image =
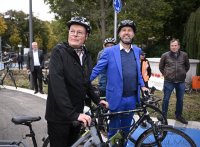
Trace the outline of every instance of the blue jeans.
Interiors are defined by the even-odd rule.
[[[176,109],[175,113],[176,117],[182,115],[183,105],[183,100],[185,89],[185,83],[183,82],[179,83],[175,83],[164,81],[164,87],[163,92],[164,90],[164,96],[162,106],[162,111],[165,116],[167,116],[168,108],[169,101],[171,94],[175,87],[176,93],[176,100],[177,98],[176,105]]]

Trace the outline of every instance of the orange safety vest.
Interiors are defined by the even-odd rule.
[[[145,82],[147,82],[149,79],[148,71],[147,70],[149,66],[148,61],[143,61],[141,67],[142,65],[142,76]]]

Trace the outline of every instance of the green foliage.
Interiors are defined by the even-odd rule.
[[[199,26],[200,22],[200,6],[196,11],[196,12],[191,13],[191,14],[186,25],[184,40],[185,46],[190,58],[195,59],[199,59],[200,61],[200,24]],[[197,75],[200,75],[200,65],[198,65],[197,70]]]
[[[0,16],[0,36],[4,34],[7,28],[7,27],[4,20],[2,16]]]
[[[29,22],[28,15],[21,11],[14,11],[10,10],[5,13],[5,15],[10,15],[10,18],[4,19],[8,28],[4,34],[2,35],[3,45],[8,44],[15,50],[12,50],[18,52],[18,44],[22,44],[22,48],[26,47],[27,49],[29,46]],[[49,52],[47,51],[54,46],[56,41],[58,40],[56,36],[54,34],[54,37],[53,34],[52,28],[49,23],[50,22],[42,21],[33,16],[33,21],[32,19],[33,25],[33,41],[37,41],[39,45],[40,49],[42,49],[45,53]],[[53,38],[53,39],[50,37],[51,36],[53,36]]]
[[[93,56],[93,59],[96,59],[97,52],[102,49],[102,41],[107,37],[113,37],[114,27],[114,17],[113,0],[83,0],[85,1],[79,0],[45,0],[45,2],[49,4],[52,11],[57,14],[57,19],[65,24],[72,16],[79,15],[83,16],[89,19],[91,23],[93,30],[86,44],[88,48],[91,52]],[[135,21],[137,25],[137,33],[135,38],[134,43],[139,44],[145,44],[148,49],[150,45],[159,41],[163,39],[164,33],[164,26],[166,19],[171,13],[172,9],[170,5],[163,0],[140,0],[142,1],[134,0],[125,0],[127,1],[122,1],[123,3],[122,11],[118,15],[118,21],[125,19],[131,19]],[[149,43],[148,39],[153,37],[155,39]],[[57,28],[58,30],[62,28]]]

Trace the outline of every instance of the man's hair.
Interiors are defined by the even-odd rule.
[[[179,39],[173,38],[172,39],[170,42],[170,44],[176,41],[178,42],[178,45],[180,45],[180,43]]]

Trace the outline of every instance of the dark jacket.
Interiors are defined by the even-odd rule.
[[[185,82],[186,74],[190,67],[190,65],[189,61],[188,56],[185,52],[179,51],[176,57],[176,54],[170,51],[165,53],[161,56],[161,58],[159,66],[160,71],[163,75],[165,80],[169,82],[172,82],[176,83],[181,82]]]
[[[19,54],[18,54],[17,58],[17,62],[23,62],[24,58],[23,60],[23,55]]]
[[[100,102],[99,97],[94,93],[93,88],[89,79],[91,73],[92,67],[92,62],[91,57],[85,47],[84,49],[85,53],[83,56],[83,63],[82,67],[78,56],[72,47],[71,47],[66,43],[61,43],[54,47],[51,56],[49,68],[49,77],[48,94],[46,106],[46,113],[45,117],[47,121],[58,123],[67,123],[71,121],[77,120],[79,114],[83,112],[84,104],[84,100],[86,97],[86,95],[93,100],[96,104]]]
[[[28,52],[27,59],[27,69],[29,69],[32,73],[34,70],[34,63],[33,54],[33,50],[31,50]],[[44,66],[44,58],[43,51],[42,50],[38,50],[38,55],[40,64],[40,68],[43,68]]]

